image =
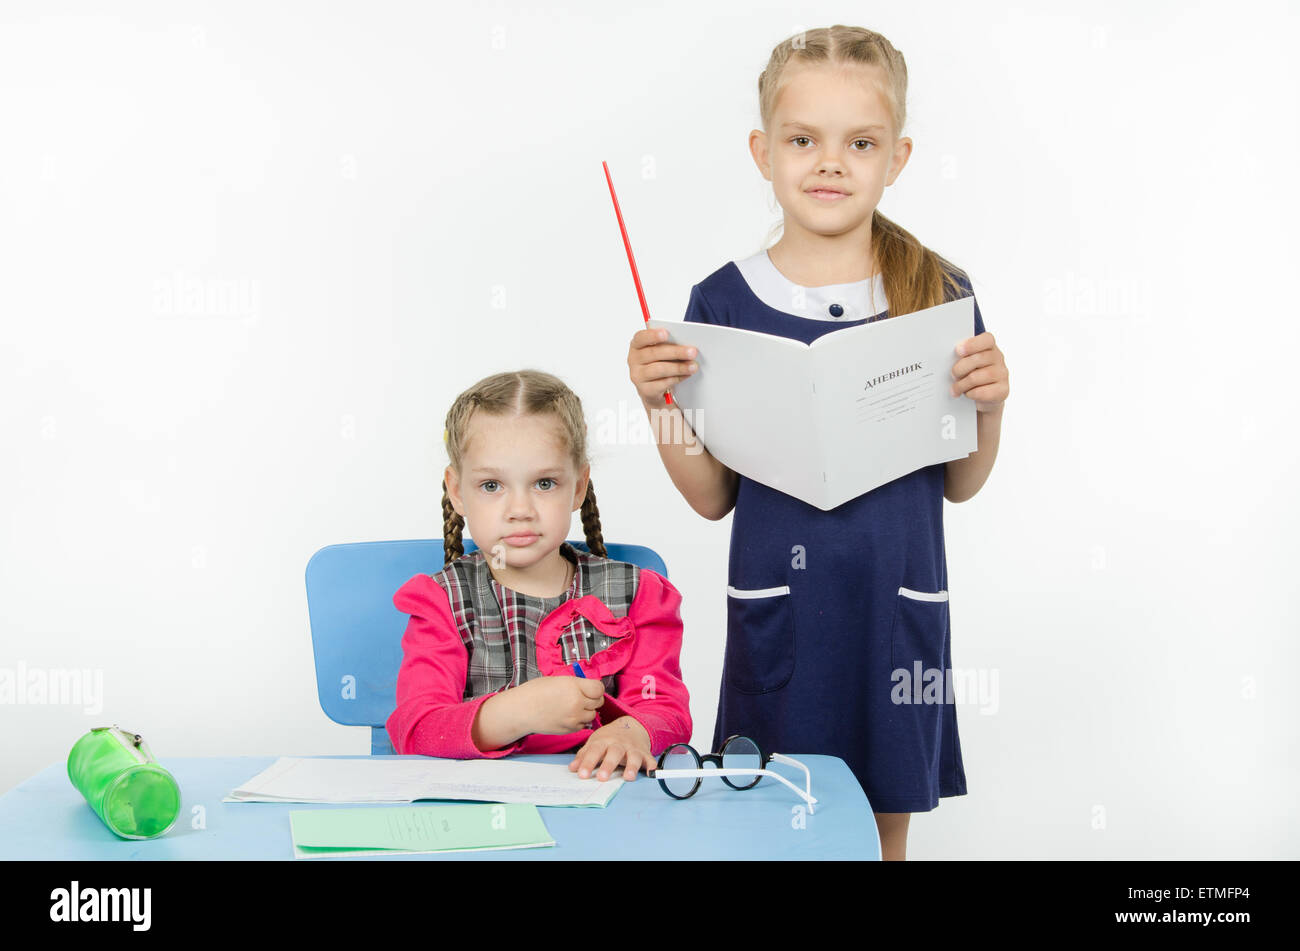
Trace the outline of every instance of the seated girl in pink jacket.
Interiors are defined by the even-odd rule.
[[[456,758],[500,757],[512,753],[576,752],[568,768],[606,780],[622,765],[626,781],[654,765],[658,754],[674,743],[690,741],[693,726],[679,664],[682,629],[679,591],[657,572],[607,558],[586,453],[586,425],[578,397],[554,375],[524,369],[488,377],[458,396],[447,416],[444,436],[450,461],[443,482],[445,567],[435,575],[418,574],[396,591],[394,605],[409,616],[396,689],[397,707],[385,724],[396,753]],[[572,512],[580,508],[589,554],[566,543]],[[460,534],[467,524],[478,550],[464,555]]]

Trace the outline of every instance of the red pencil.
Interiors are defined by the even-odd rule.
[[[610,192],[626,251],[644,319],[647,324],[650,318],[642,286],[615,191],[606,162],[602,161]],[[664,395],[666,404],[671,405],[672,401],[671,393],[666,391]]]

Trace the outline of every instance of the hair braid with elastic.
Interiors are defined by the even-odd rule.
[[[464,554],[462,539],[462,533],[465,523],[463,517],[456,513],[448,495],[445,480],[442,484],[443,491],[442,507],[444,519],[443,528],[444,550],[444,568],[450,565],[450,563]]]
[[[589,477],[585,497],[581,507],[581,518],[585,536],[589,551],[593,554],[600,557],[608,557],[603,538],[596,498],[592,482]]]

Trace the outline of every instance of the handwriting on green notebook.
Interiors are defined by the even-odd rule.
[[[290,811],[291,832],[295,846],[314,852],[382,849],[425,852],[483,849],[520,848],[554,845],[535,804],[509,804],[473,803],[461,805],[331,808]]]

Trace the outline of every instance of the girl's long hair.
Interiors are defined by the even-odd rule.
[[[446,417],[444,438],[451,468],[461,477],[463,457],[474,415],[483,413],[501,416],[524,415],[550,415],[558,421],[568,451],[578,472],[587,464],[587,427],[579,398],[558,378],[542,371],[524,369],[489,376],[462,392],[455,400]],[[452,507],[444,479],[442,503],[445,567],[464,554],[462,535],[465,521]],[[594,489],[589,478],[581,512],[582,523],[588,548],[592,554],[607,558]]]
[[[789,37],[773,49],[767,66],[757,79],[762,127],[770,136],[773,113],[787,65],[876,65],[883,70],[887,81],[880,90],[888,105],[893,121],[895,141],[902,137],[906,116],[907,72],[904,57],[883,35],[864,28],[837,24],[828,28],[816,28]],[[966,293],[956,282],[961,270],[919,242],[914,236],[876,210],[872,219],[872,237],[877,263],[882,275],[890,317],[910,313],[945,302],[948,287],[959,297]],[[778,222],[768,240],[783,226]]]

